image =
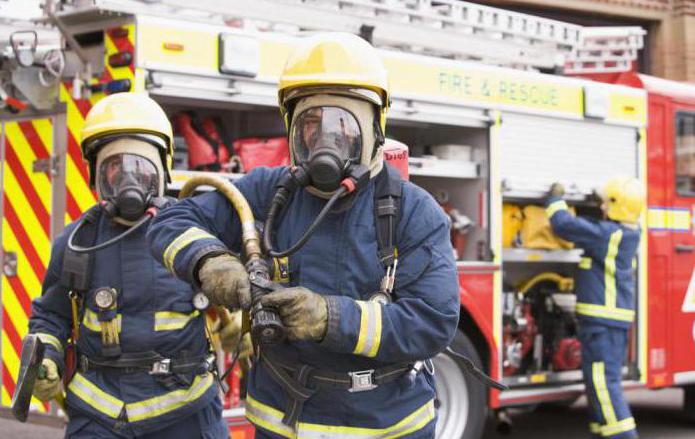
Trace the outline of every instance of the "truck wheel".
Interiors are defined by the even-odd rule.
[[[444,352],[434,358],[438,421],[436,427],[436,438],[441,439],[481,439],[485,424],[488,409],[487,404],[487,389],[480,381],[468,374],[456,358]],[[458,331],[451,345],[452,349],[470,358],[479,368],[483,369],[482,363],[476,350],[469,338],[460,331]]]
[[[687,420],[691,422],[695,422],[695,385],[690,385],[686,386],[683,386],[684,395],[683,402],[683,409],[684,415]]]

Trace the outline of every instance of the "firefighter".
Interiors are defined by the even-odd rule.
[[[279,80],[279,104],[289,133],[292,167],[258,168],[234,183],[247,199],[257,219],[266,222],[265,231],[274,236],[267,242],[284,250],[294,246],[310,225],[319,222],[309,240],[285,260],[289,277],[287,287],[264,296],[261,304],[278,310],[288,337],[278,345],[262,345],[250,374],[246,410],[247,417],[256,427],[258,437],[433,437],[435,429],[434,380],[427,360],[445,348],[455,335],[460,307],[456,267],[449,237],[449,220],[431,196],[419,187],[401,180],[394,169],[384,165],[383,152],[385,117],[389,101],[386,71],[375,49],[355,35],[328,32],[303,39],[289,57]],[[159,215],[147,235],[154,255],[179,277],[199,286],[212,302],[235,308],[250,306],[247,274],[238,256],[242,231],[238,217],[222,194],[214,191],[185,200]],[[291,170],[300,187],[291,194],[275,229],[269,228],[267,211],[274,203],[277,184],[285,184]],[[395,238],[395,246],[381,245],[377,229],[385,217]],[[395,288],[381,288],[395,270]],[[320,210],[332,205],[327,215],[320,215]]]
[[[577,299],[576,312],[579,324],[579,337],[582,344],[582,368],[590,412],[590,429],[592,437],[617,438],[624,439],[637,437],[636,425],[622,391],[622,369],[628,342],[628,331],[635,316],[634,269],[640,238],[639,220],[644,202],[644,194],[641,183],[634,178],[616,177],[609,180],[600,194],[605,220],[598,221],[573,216],[568,210],[566,202],[562,198],[564,190],[561,184],[553,183],[547,202],[547,211],[553,231],[561,238],[572,242],[585,251],[579,266],[576,288]]]
[[[37,334],[47,347],[43,364],[48,374],[36,383],[34,395],[45,402],[61,391],[61,378],[67,374],[67,411],[69,416],[66,437],[73,438],[160,438],[228,438],[228,433],[221,415],[222,410],[204,329],[204,316],[192,306],[192,290],[188,284],[175,278],[151,257],[146,246],[145,233],[149,224],[147,210],[161,205],[172,162],[172,130],[165,112],[145,94],[123,93],[105,97],[94,106],[85,118],[81,146],[84,159],[89,163],[91,185],[98,194],[99,203],[66,229],[55,241],[41,296],[33,302],[28,332]],[[66,368],[66,353],[70,337],[77,339],[75,354],[68,363],[76,364],[74,372]]]

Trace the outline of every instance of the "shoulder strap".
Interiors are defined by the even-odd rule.
[[[385,268],[390,267],[393,263],[397,253],[397,231],[400,218],[402,193],[402,182],[399,172],[388,163],[384,163],[384,168],[375,179],[374,203],[377,241],[379,259]]]
[[[65,247],[61,277],[61,281],[69,290],[81,293],[85,291],[89,288],[93,263],[93,253],[77,253],[73,251],[72,252],[67,245]],[[90,247],[95,245],[97,240],[97,226],[102,213],[102,209],[99,205],[95,205],[86,212],[82,220],[84,222],[75,237],[75,244],[84,247]]]

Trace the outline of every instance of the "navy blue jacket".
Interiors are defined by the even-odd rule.
[[[449,219],[428,193],[411,183],[403,182],[403,197],[397,244],[400,257],[395,287],[396,302],[386,305],[366,300],[378,289],[384,270],[378,259],[374,215],[374,181],[358,195],[351,209],[329,215],[302,249],[289,257],[290,286],[300,285],[325,296],[328,304],[328,325],[326,337],[320,342],[288,342],[273,348],[276,356],[308,364],[317,368],[343,372],[373,369],[397,362],[410,362],[434,356],[449,344],[456,331],[460,306],[457,272],[449,237]],[[344,390],[321,390],[306,402],[297,427],[299,436],[351,437],[360,427],[360,434],[434,429],[434,382],[430,375],[422,372],[410,387],[403,380],[393,381],[368,392],[350,393]],[[147,234],[153,254],[181,278],[191,282],[195,264],[208,252],[229,249],[240,252],[240,222],[228,201],[216,191],[179,202],[158,216]],[[282,436],[292,437],[292,428],[280,423],[287,403],[282,388],[273,381],[263,366],[252,368],[247,401],[247,416],[254,424]],[[283,249],[296,242],[315,218],[326,201],[301,190],[295,193],[275,234],[276,248]],[[258,168],[235,183],[251,205],[256,219],[263,221],[278,180],[287,168]]]
[[[584,256],[579,266],[579,273],[576,280],[577,306],[576,310],[578,317],[586,321],[617,327],[628,328],[634,319],[635,311],[635,288],[634,263],[640,239],[640,230],[614,221],[592,221],[572,215],[567,209],[567,204],[559,197],[550,197],[547,201],[547,211],[553,231],[561,238],[574,243],[579,248],[584,249]]]
[[[189,284],[176,279],[149,254],[145,238],[146,226],[117,244],[95,254],[91,283],[80,318],[79,353],[92,358],[103,356],[99,321],[100,315],[94,300],[94,291],[100,287],[113,287],[118,291],[117,316],[120,321],[120,346],[124,353],[155,351],[167,358],[178,358],[183,354],[194,356],[204,356],[208,350],[204,329],[204,316],[192,307],[192,293]],[[67,388],[67,402],[70,410],[79,411],[113,429],[118,423],[120,432],[126,436],[163,428],[206,407],[217,396],[217,388],[211,373],[185,376],[189,384],[183,382],[167,385],[145,372],[128,373],[91,369],[84,373],[78,370]],[[60,370],[65,371],[64,352],[72,325],[71,307],[67,286],[60,281],[67,238],[76,225],[72,223],[54,242],[49,266],[43,284],[42,296],[33,301],[29,332],[38,334],[47,347],[46,356],[56,361]],[[103,242],[123,232],[125,228],[102,216],[97,224],[97,242]]]

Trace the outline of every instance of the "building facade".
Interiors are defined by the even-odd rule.
[[[642,72],[665,78],[682,81],[695,81],[695,0],[474,0],[476,2],[585,25],[605,26],[610,25],[640,25],[649,32],[646,42],[646,46],[641,55],[638,69]]]

